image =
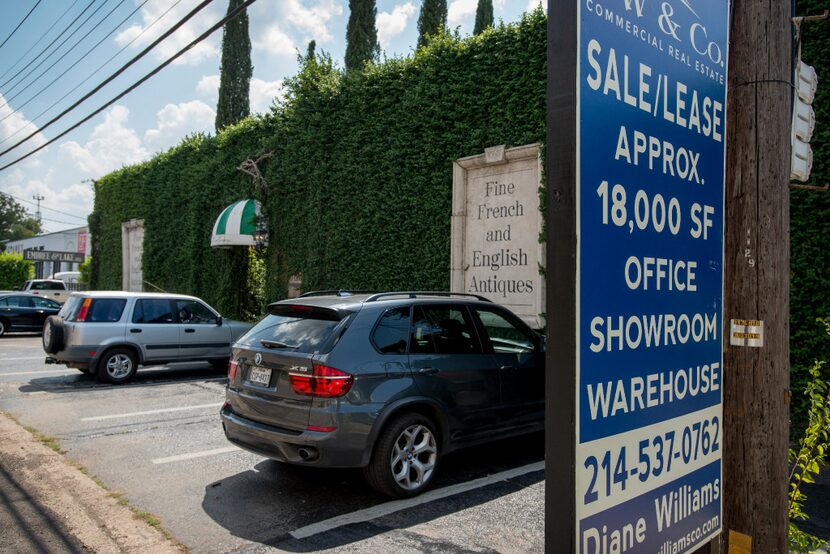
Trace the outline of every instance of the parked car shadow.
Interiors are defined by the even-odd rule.
[[[395,529],[406,528],[482,504],[542,481],[545,471],[539,470],[407,509],[403,509],[371,521],[350,524],[301,539],[294,538],[290,532],[322,521],[393,501],[370,488],[363,478],[362,471],[354,469],[322,469],[284,464],[270,460],[264,460],[251,469],[206,486],[202,507],[209,516],[236,537],[293,552],[309,552],[347,545]],[[541,461],[544,456],[544,438],[541,432],[464,450],[449,455],[442,462],[432,489],[438,489]]]
[[[154,387],[194,381],[215,380],[223,383],[227,382],[227,374],[225,370],[218,370],[203,362],[184,362],[162,366],[153,366],[139,369],[132,380],[126,383],[115,385],[99,381],[93,376],[79,371],[75,374],[36,378],[19,387],[19,392],[33,392],[46,391],[56,393],[81,391],[87,389],[92,389],[130,387]]]

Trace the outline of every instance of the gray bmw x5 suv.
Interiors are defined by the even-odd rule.
[[[377,490],[390,496],[405,497],[419,494],[430,485],[441,457],[458,448],[541,430],[544,422],[544,339],[507,309],[475,295],[427,292],[359,293],[309,293],[299,298],[270,304],[267,316],[234,344],[225,401],[220,414],[226,437],[241,448],[284,462],[322,467],[362,467],[369,483]]]

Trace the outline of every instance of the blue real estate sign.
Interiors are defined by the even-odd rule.
[[[722,396],[722,316],[726,79],[728,0],[579,0],[577,115],[577,237],[576,540],[578,553],[647,552],[658,554],[690,552],[721,531],[721,457],[723,445]]]

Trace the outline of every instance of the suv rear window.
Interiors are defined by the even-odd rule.
[[[120,320],[126,304],[126,299],[120,298],[93,298],[77,296],[71,296],[63,306],[58,315],[62,317],[65,321],[72,322],[77,321],[77,318],[85,301],[90,300],[84,322],[116,322]]]
[[[42,281],[40,282],[32,282],[29,290],[65,290],[66,288],[64,281]]]
[[[341,315],[334,310],[299,305],[295,306],[285,305],[271,305],[269,309],[270,315],[258,323],[239,340],[240,343],[275,348],[284,348],[294,351],[305,353],[318,353],[341,322]]]

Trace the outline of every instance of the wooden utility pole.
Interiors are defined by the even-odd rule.
[[[754,0],[734,0],[730,37],[727,128],[725,273],[724,294],[724,364],[723,537],[730,529],[751,536],[753,553],[787,552],[787,455],[789,427],[789,198],[792,57],[791,1],[761,2]],[[730,319],[763,320],[764,342],[761,348],[730,346]]]

